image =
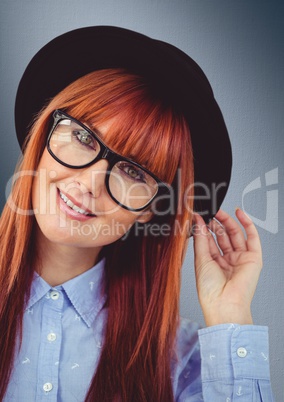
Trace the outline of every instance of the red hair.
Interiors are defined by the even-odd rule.
[[[173,395],[170,374],[170,359],[174,357],[174,344],[179,314],[180,272],[188,226],[192,218],[193,194],[187,192],[189,200],[182,199],[186,190],[193,182],[193,159],[189,131],[185,119],[154,91],[143,78],[119,69],[94,71],[71,84],[48,103],[33,124],[18,171],[36,171],[46,140],[51,113],[59,107],[91,127],[116,119],[107,132],[107,145],[123,155],[132,157],[174,188],[175,192],[174,210],[170,209],[162,216],[154,216],[150,224],[160,225],[167,224],[172,228],[167,235],[151,235],[151,231],[138,235],[133,227],[126,239],[121,239],[103,249],[106,260],[106,284],[108,315],[106,326],[105,341],[98,366],[85,400],[100,402],[114,400],[144,402],[154,401],[173,402]],[[3,211],[0,227],[1,255],[0,298],[0,326],[2,330],[0,350],[0,401],[4,396],[13,364],[17,334],[21,337],[25,297],[29,294],[37,257],[32,247],[34,240],[35,218],[31,215],[22,215],[12,204],[23,211],[32,210],[31,195],[33,176],[23,175],[14,184],[10,197]],[[159,206],[167,208],[164,200]]]

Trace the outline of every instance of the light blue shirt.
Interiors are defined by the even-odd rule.
[[[107,314],[107,309],[103,308],[105,300],[101,285],[104,271],[104,260],[91,269],[59,286],[52,287],[35,273],[30,295],[24,315],[22,347],[15,358],[13,371],[4,401],[9,402],[76,402],[83,402],[100,357]],[[189,320],[181,319],[176,339],[176,359],[171,362],[173,390],[176,402],[196,402],[200,401],[217,402],[250,402],[273,401],[269,377],[268,331],[266,327],[256,326],[241,326],[234,324],[219,325],[202,329]]]

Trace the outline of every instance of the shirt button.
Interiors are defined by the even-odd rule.
[[[58,291],[51,291],[50,294],[50,296],[52,300],[56,300],[58,299],[60,295]]]
[[[53,389],[53,385],[50,383],[45,383],[43,386],[43,390],[47,392],[49,392]]]
[[[48,341],[52,341],[51,342],[56,340],[56,334],[54,333],[49,333],[47,336]]]
[[[243,358],[247,356],[247,350],[243,347],[239,347],[237,350],[237,355],[241,358]]]

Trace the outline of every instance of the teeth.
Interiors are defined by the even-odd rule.
[[[68,200],[68,199],[65,195],[60,192],[60,196],[66,203]]]
[[[68,199],[69,200],[65,203],[71,208],[73,208],[74,204]]]
[[[81,213],[82,214],[87,214],[88,216],[88,213],[84,210],[75,205],[73,205],[72,208],[74,210],[77,212]]]
[[[89,215],[89,213],[83,209],[82,209],[77,206],[66,196],[60,192],[60,196],[63,201],[72,209],[76,212],[77,212],[84,215]]]

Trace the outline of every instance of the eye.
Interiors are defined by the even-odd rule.
[[[124,163],[120,163],[119,167],[127,176],[133,180],[138,181],[145,182],[145,175],[143,171],[135,166],[130,164]]]
[[[94,141],[93,137],[87,132],[82,130],[75,130],[74,129],[73,134],[80,143],[87,146],[93,145]]]
[[[137,178],[138,175],[139,177],[139,173],[135,168],[131,167],[128,167],[126,170],[129,176],[133,178]]]

